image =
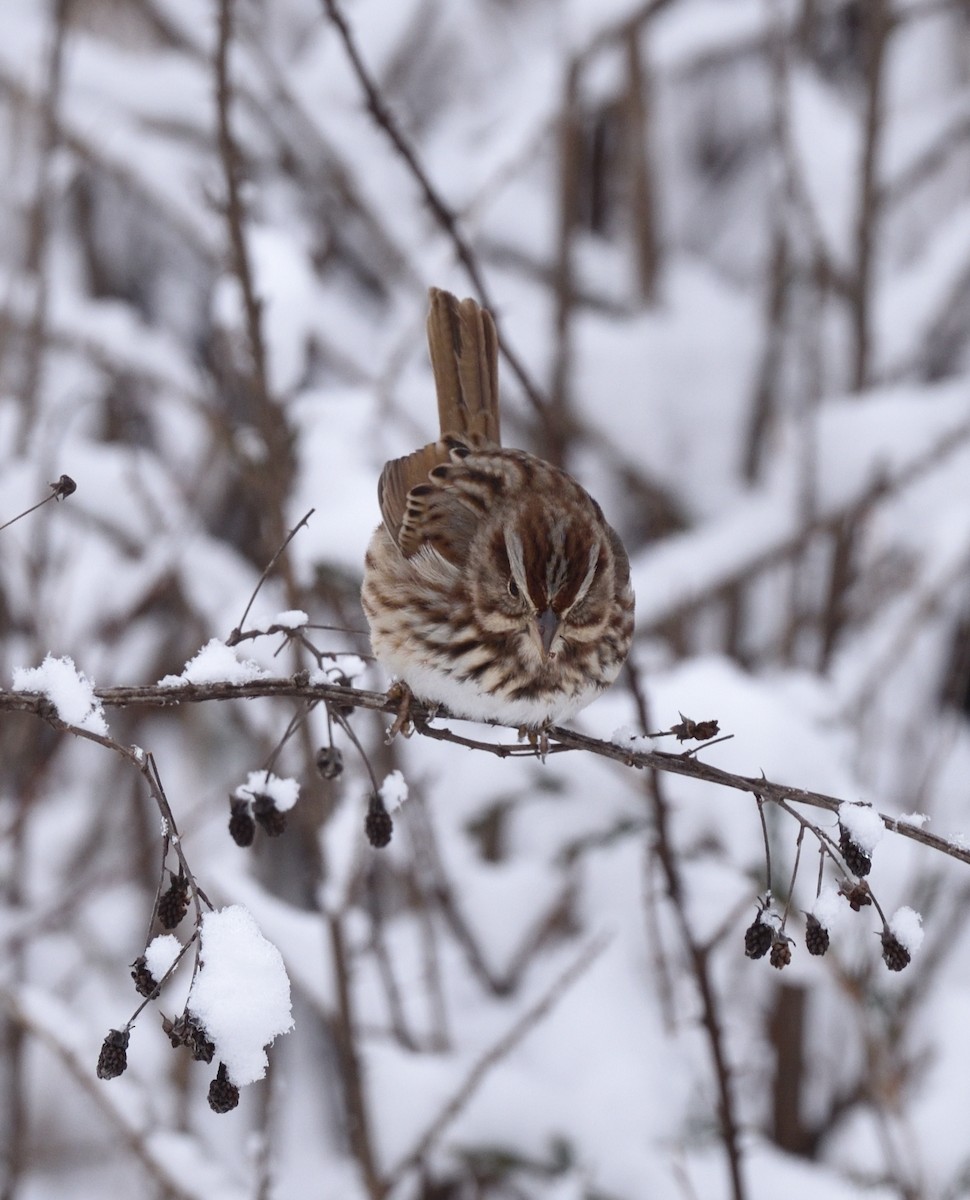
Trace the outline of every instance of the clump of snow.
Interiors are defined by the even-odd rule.
[[[880,817],[870,805],[845,802],[840,805],[838,812],[839,823],[846,831],[851,841],[870,858],[874,849],[885,833],[885,827]]]
[[[154,980],[159,983],[166,973],[171,967],[183,949],[182,943],[173,934],[163,934],[155,937],[145,950],[146,967]]]
[[[660,740],[639,734],[633,726],[623,725],[616,729],[610,736],[610,743],[636,753],[647,753],[656,751],[662,748]]]
[[[348,654],[335,658],[327,656],[322,659],[320,666],[311,673],[310,680],[311,684],[330,684],[347,681],[351,682],[363,674],[366,669],[366,664],[358,655]]]
[[[108,736],[109,732],[101,703],[94,694],[94,682],[77,669],[72,659],[68,657],[55,658],[48,653],[40,667],[16,669],[13,674],[13,691],[39,693],[46,696],[54,706],[60,719],[68,724],[102,736]]]
[[[924,935],[921,915],[913,909],[907,906],[902,906],[894,913],[889,922],[889,929],[902,946],[912,955],[918,951],[922,943]]]
[[[161,687],[176,688],[187,684],[234,683],[239,684],[270,677],[267,671],[251,660],[240,659],[235,648],[230,647],[214,637],[188,662],[180,675],[167,675],[158,682]]]
[[[263,937],[249,912],[239,904],[205,914],[201,928],[201,967],[193,983],[187,1003],[188,1010],[195,1015],[214,1044],[217,1059],[225,1064],[230,1081],[240,1087],[264,1077],[268,1061],[264,1048],[293,1027],[289,980],[279,950]]]
[[[276,810],[280,812],[286,812],[293,808],[299,797],[299,783],[295,779],[288,777],[279,777],[267,770],[258,770],[249,773],[246,782],[234,791],[235,798],[250,799],[257,795],[265,795],[270,797]]]
[[[840,901],[839,893],[833,885],[828,885],[823,888],[812,907],[811,912],[818,922],[822,926],[831,933],[841,921],[844,915],[844,901]]]
[[[400,770],[393,770],[384,779],[379,789],[379,795],[387,811],[392,812],[398,808],[407,800],[409,793],[408,785]]]
[[[261,618],[252,622],[249,627],[254,630],[266,632],[271,628],[299,629],[307,625],[309,621],[309,615],[304,610],[286,610],[267,617]]]
[[[773,906],[772,901],[770,896],[765,896],[765,906],[759,914],[757,919],[763,924],[768,926],[776,931],[780,931],[782,926],[782,915]]]
[[[927,813],[913,812],[912,813],[902,814],[898,819],[897,823],[922,828],[930,819]]]

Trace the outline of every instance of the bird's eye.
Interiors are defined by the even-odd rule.
[[[507,584],[509,595],[516,600],[520,594],[520,590],[514,578],[510,577]]]

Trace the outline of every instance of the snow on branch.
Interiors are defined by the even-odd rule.
[[[656,770],[743,792],[771,802],[794,804],[838,814],[846,799],[757,776],[749,776],[730,772],[699,759],[697,749],[677,753],[643,748],[592,737],[557,725],[545,731],[545,744],[523,741],[492,743],[475,739],[439,722],[448,720],[447,714],[431,710],[411,697],[408,713],[410,724],[407,732],[505,758],[536,758],[576,751],[592,754],[636,770]],[[263,698],[287,698],[345,708],[398,715],[401,703],[399,696],[334,684],[311,683],[306,672],[287,678],[255,679],[239,683],[223,682],[187,683],[176,689],[159,685],[143,685],[96,688],[93,695],[105,708],[160,708],[184,704]],[[886,829],[970,865],[970,847],[931,832],[921,826],[878,812],[878,818]],[[30,711],[65,731],[90,737],[90,732],[53,716],[43,695],[0,690],[0,711]],[[676,729],[665,734],[679,735]]]

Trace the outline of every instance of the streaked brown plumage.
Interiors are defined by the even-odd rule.
[[[470,299],[461,301],[447,292],[431,288],[428,336],[439,409],[440,440],[386,464],[378,486],[382,520],[367,549],[362,596],[376,658],[420,699],[444,705],[453,715],[539,729],[573,715],[614,681],[627,655],[632,638],[634,605],[627,554],[596,503],[570,475],[538,457],[500,445],[496,331],[490,314]]]

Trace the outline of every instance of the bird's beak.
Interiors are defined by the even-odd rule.
[[[536,624],[542,648],[545,656],[549,656],[551,646],[559,627],[559,618],[551,609],[547,609],[536,617]]]

